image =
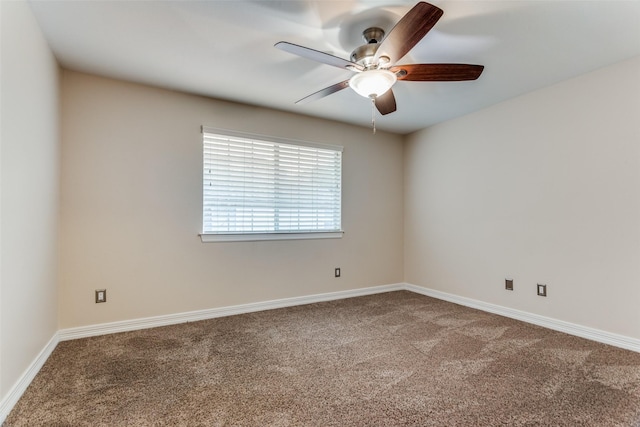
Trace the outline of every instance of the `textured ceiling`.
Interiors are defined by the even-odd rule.
[[[351,72],[288,54],[273,47],[276,42],[284,40],[348,59],[352,50],[363,43],[361,32],[370,25],[377,25],[388,31],[416,3],[404,1],[268,1],[32,1],[31,5],[45,36],[59,61],[65,68],[218,98],[368,126],[371,120],[370,101],[347,89],[309,104],[295,105],[298,99],[350,77]],[[432,1],[445,13],[433,30],[398,63],[431,63],[456,62],[485,65],[485,71],[478,80],[466,82],[398,82],[394,87],[398,108],[396,112],[376,119],[378,129],[405,134],[640,54],[640,1],[474,1]]]

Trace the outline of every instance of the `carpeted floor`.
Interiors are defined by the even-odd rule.
[[[4,423],[9,426],[380,426],[640,426],[640,353],[627,351],[408,292],[402,291],[144,330],[78,340],[61,342]]]

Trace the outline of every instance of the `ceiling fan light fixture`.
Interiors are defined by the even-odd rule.
[[[368,70],[354,75],[349,81],[349,86],[353,88],[355,92],[364,97],[368,98],[377,97],[385,93],[394,85],[397,80],[396,74],[388,70],[378,69],[373,70]]]

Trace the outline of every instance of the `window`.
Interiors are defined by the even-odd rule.
[[[330,146],[247,134],[203,127],[203,224],[202,241],[259,240],[313,238],[334,238],[342,236],[341,223],[341,179],[342,147]]]

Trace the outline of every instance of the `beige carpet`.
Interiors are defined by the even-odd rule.
[[[627,351],[408,292],[403,291],[85,339],[60,343],[7,419],[6,426],[404,426],[640,426],[640,353]]]

